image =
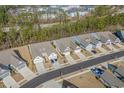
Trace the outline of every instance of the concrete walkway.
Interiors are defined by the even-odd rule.
[[[85,55],[84,55],[80,52],[76,52],[76,54],[79,58],[80,57],[81,60],[84,60],[85,59]]]
[[[75,60],[69,55],[67,55],[65,56],[68,61],[69,64],[74,64],[75,62]]]
[[[38,74],[41,74],[46,72],[46,70],[43,64],[44,63],[37,63],[35,64]]]
[[[118,43],[116,45],[120,47],[122,49],[124,49],[124,45],[122,45]]]
[[[105,48],[99,47],[98,48],[101,52],[106,53],[108,51],[104,49]]]
[[[35,77],[37,76],[27,67],[25,67],[17,71],[27,80],[30,80],[34,78]]]
[[[56,69],[61,68],[61,66],[58,62],[54,62],[56,63],[53,63],[53,67]]]
[[[51,80],[49,81],[48,81],[42,84],[43,86],[43,88],[62,88],[62,85],[55,81],[56,80]]]
[[[113,47],[115,46],[111,45],[107,45],[107,47],[114,51],[117,51],[117,49]]]
[[[12,87],[13,88],[19,88],[20,87],[18,83],[10,76],[8,76],[4,78],[3,81],[6,87],[8,88]]]

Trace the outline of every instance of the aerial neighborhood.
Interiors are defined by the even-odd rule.
[[[45,73],[59,69],[76,64],[81,62],[87,60],[101,56],[112,53],[122,51],[124,47],[124,45],[119,38],[121,37],[118,37],[114,34],[108,31],[104,31],[106,32],[101,32],[89,33],[76,36],[68,37],[55,40],[51,41],[47,41],[43,42],[30,44],[25,46],[15,48],[4,50],[0,52],[0,76],[1,82],[3,82],[6,88],[7,87],[21,87],[22,84],[36,77]],[[117,83],[121,82],[120,83],[117,87],[123,87],[124,85],[119,79],[117,82]],[[96,69],[93,69],[93,73],[96,73],[95,70]],[[106,72],[108,76],[110,75],[108,74],[110,73]],[[124,67],[121,68],[123,68],[122,71],[124,68]],[[96,74],[95,74],[93,75],[98,75]]]
[[[8,20],[3,19],[5,23],[0,23],[0,84],[0,88],[114,88],[124,88],[124,31],[123,24],[124,16],[123,11],[124,7],[110,6],[77,6],[57,6],[52,5],[50,6],[36,6],[32,8],[31,6],[20,6],[6,7],[6,8],[11,16],[8,15]],[[105,10],[110,8],[112,12]],[[0,7],[1,10],[5,8]]]

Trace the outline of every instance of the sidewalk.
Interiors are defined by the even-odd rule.
[[[6,87],[8,88],[12,87],[15,88],[19,88],[20,87],[18,83],[10,76],[8,76],[4,78],[3,81]]]

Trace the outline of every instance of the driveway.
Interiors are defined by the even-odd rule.
[[[124,45],[122,45],[118,43],[116,45],[123,49],[124,49]]]
[[[44,67],[43,63],[35,63],[35,64],[38,74],[45,73],[46,71],[45,67]]]
[[[108,51],[104,49],[105,48],[99,47],[98,48],[99,50],[104,53]]]
[[[56,69],[61,68],[61,65],[56,61],[57,62],[53,63],[53,67]]]
[[[70,56],[70,54],[66,55],[65,54],[66,60],[67,58],[68,63],[73,64],[75,63],[74,59]]]
[[[17,71],[27,80],[30,80],[34,78],[36,76],[29,68],[25,66],[26,67],[24,67],[21,69]]]
[[[107,45],[107,47],[109,47],[112,51],[116,51],[117,49],[113,47],[115,46],[112,45]]]
[[[19,84],[10,76],[8,76],[4,78],[3,81],[6,87],[9,88],[11,87],[16,88],[20,87]]]
[[[86,58],[85,55],[84,55],[80,52],[75,52],[77,56],[79,56],[81,60],[85,59]]]

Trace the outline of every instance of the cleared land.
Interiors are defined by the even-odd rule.
[[[67,80],[68,81],[80,88],[104,88],[104,85],[98,80],[93,76],[91,72],[87,72],[87,73],[76,76]]]
[[[74,60],[76,60],[81,59],[73,52],[71,53],[70,54]]]
[[[124,61],[119,61],[115,63],[112,63],[118,67],[124,67]]]
[[[93,55],[89,52],[83,49],[82,48],[81,52],[84,56],[85,54],[85,57],[89,57]]]
[[[6,88],[6,87],[3,82],[4,81],[0,80],[0,88]]]
[[[113,44],[113,47],[117,49],[121,48],[118,46],[119,45]]]
[[[59,55],[58,59],[58,63],[61,64],[67,64],[69,62],[65,59],[67,58],[61,57]]]
[[[16,74],[12,74],[13,79],[17,82],[18,82],[24,79],[24,77],[19,73],[14,73]]]
[[[65,57],[58,53],[57,52],[58,58],[58,63],[61,64],[67,64],[68,63]]]
[[[44,62],[44,66],[47,70],[51,70],[53,67],[51,62],[50,61],[46,61]]]
[[[14,48],[18,50],[21,56],[25,61],[26,59],[27,65],[33,72],[36,72],[36,68],[35,65],[32,60],[31,56],[29,52],[29,50],[27,46],[21,46],[23,47]]]
[[[112,50],[105,45],[102,45],[103,48],[108,51],[110,51]]]

